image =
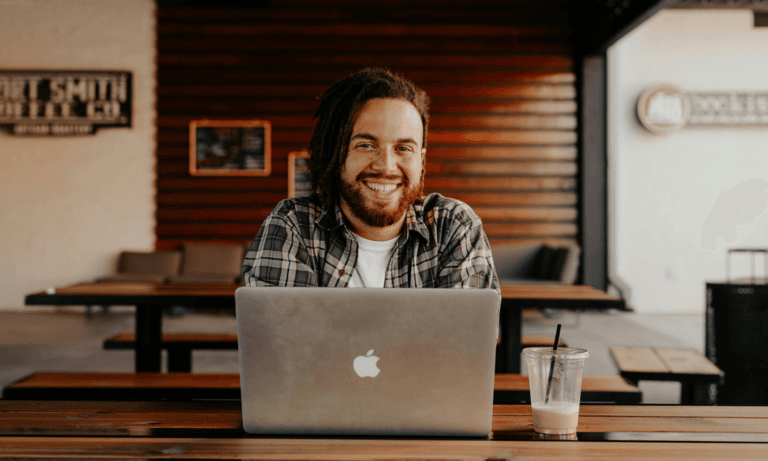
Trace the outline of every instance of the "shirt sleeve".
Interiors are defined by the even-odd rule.
[[[500,293],[500,288],[487,236],[483,230],[480,218],[476,217],[467,223],[457,224],[451,237],[441,252],[437,286],[448,288],[492,288]]]
[[[294,225],[286,217],[275,214],[270,214],[263,223],[248,250],[244,259],[242,271],[244,286],[317,286],[317,279],[306,243]]]

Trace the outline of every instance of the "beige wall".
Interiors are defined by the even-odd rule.
[[[0,69],[123,70],[133,72],[133,128],[101,128],[92,136],[43,138],[17,137],[5,131],[0,132],[0,308],[21,308],[25,294],[46,288],[95,278],[114,270],[117,255],[121,249],[152,249],[154,244],[155,25],[153,0],[0,0]]]
[[[640,313],[704,313],[705,282],[724,280],[727,249],[737,247],[768,247],[768,126],[752,127],[684,128],[675,134],[653,135],[638,124],[635,110],[637,99],[646,88],[668,83],[685,91],[718,91],[768,92],[768,28],[754,28],[750,10],[666,10],[655,15],[611,48],[608,55],[609,185],[609,255],[613,275],[630,289],[629,303]],[[733,258],[732,274],[740,276],[750,275],[750,261],[746,255]],[[758,257],[757,272],[763,276],[762,260]]]

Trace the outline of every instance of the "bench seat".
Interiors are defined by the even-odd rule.
[[[648,347],[611,347],[610,351],[622,377],[634,383],[641,381],[673,381],[681,383],[681,404],[691,404],[712,403],[708,386],[723,384],[724,380],[724,373],[708,359],[696,351],[687,349],[656,348]]]
[[[191,372],[192,350],[237,350],[237,333],[183,333],[162,333],[161,348],[168,350],[168,372]],[[103,344],[104,349],[116,350],[135,349],[135,333],[120,333],[107,339]]]
[[[161,348],[168,350],[168,372],[191,372],[192,356],[192,350],[237,350],[237,333],[206,333],[185,332],[181,333],[162,333]],[[123,332],[104,340],[103,347],[109,350],[135,350],[135,334],[130,332]],[[551,347],[554,341],[554,337],[542,336],[522,336],[521,342],[522,347]],[[565,341],[560,337],[559,347],[567,347]]]
[[[149,372],[141,373],[119,372],[37,372],[10,384],[3,389],[3,399],[26,400],[142,400],[146,401],[169,400],[174,401],[240,399],[239,373],[204,374],[200,373],[169,373]],[[640,403],[641,397],[640,390],[617,376],[583,377],[582,402],[606,402],[626,404]],[[528,377],[523,375],[495,375],[494,404],[526,403],[530,401],[529,394]]]

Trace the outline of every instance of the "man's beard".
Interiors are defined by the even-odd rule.
[[[403,192],[394,209],[385,209],[367,200],[363,194],[362,188],[368,187],[361,180],[370,178],[389,179],[400,179],[400,177],[367,174],[361,173],[353,184],[342,179],[340,193],[353,214],[365,224],[372,227],[386,227],[395,224],[404,214],[411,204],[420,198],[422,189],[422,180],[414,187],[409,187],[408,177],[402,176],[402,184]]]

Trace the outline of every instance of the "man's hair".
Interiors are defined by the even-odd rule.
[[[342,166],[345,162],[355,120],[362,106],[369,100],[379,98],[404,100],[411,103],[420,114],[423,126],[422,148],[426,148],[426,143],[429,115],[428,109],[429,99],[425,92],[409,81],[383,68],[366,68],[336,83],[326,90],[320,98],[320,104],[313,117],[317,121],[309,146],[310,159],[309,164],[310,179],[312,190],[318,193],[326,206],[331,208],[339,194],[341,181],[340,176]],[[424,175],[424,160],[422,170],[422,184]]]

